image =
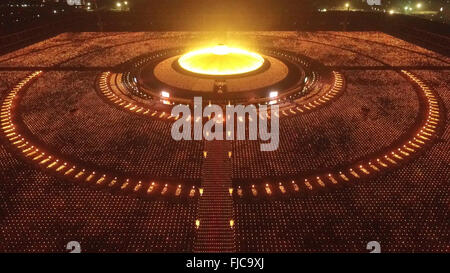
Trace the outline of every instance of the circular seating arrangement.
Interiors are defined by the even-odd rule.
[[[340,149],[325,155],[324,165],[318,165],[306,171],[304,167],[295,166],[295,156],[282,151],[294,151],[299,148],[295,146],[264,154],[256,148],[257,141],[234,141],[228,156],[232,162],[232,176],[234,180],[234,197],[255,197],[304,193],[349,184],[399,166],[415,156],[432,142],[440,134],[441,116],[440,103],[432,90],[413,74],[407,71],[400,72],[415,85],[415,89],[423,105],[418,108],[419,113],[415,120],[411,121],[412,126],[406,129],[407,133],[396,139],[385,138],[383,144],[373,142],[371,152],[364,152],[350,160],[339,156]],[[21,96],[36,78],[42,75],[44,71],[36,71],[19,83],[4,100],[1,113],[3,133],[10,143],[23,157],[42,168],[47,172],[96,187],[104,187],[143,196],[183,196],[191,198],[199,196],[202,160],[202,142],[179,142],[171,154],[162,154],[162,158],[154,159],[159,161],[159,175],[151,174],[143,175],[127,164],[122,171],[100,166],[106,161],[116,167],[118,159],[113,158],[109,161],[94,159],[97,163],[81,162],[79,158],[72,159],[73,155],[66,155],[60,152],[52,153],[53,147],[47,147],[40,141],[35,141],[30,131],[34,131],[32,122],[27,129],[15,111],[20,108]],[[98,79],[100,93],[123,110],[156,119],[150,130],[164,136],[148,140],[149,149],[154,152],[160,147],[167,147],[176,143],[167,135],[171,123],[162,122],[179,119],[163,111],[150,108],[147,104],[140,104],[127,95],[123,85],[116,79],[111,81],[111,72],[105,72]],[[298,137],[298,132],[285,129],[300,129],[298,115],[303,114],[309,124],[314,124],[315,120],[309,120],[309,112],[326,103],[339,93],[345,86],[342,75],[334,71],[334,84],[319,97],[315,96],[312,101],[306,102],[292,101],[285,103],[280,115],[284,117],[281,124],[283,145],[293,145]],[[330,144],[316,139],[307,141],[309,145],[316,142],[323,148]],[[189,169],[182,167],[188,157],[195,160]],[[365,141],[366,135],[351,135],[356,142]],[[308,163],[321,157],[306,158],[308,153],[301,153]],[[348,115],[345,111],[353,111],[357,108],[336,109]],[[194,154],[186,152],[194,147],[198,147]],[[341,126],[352,128],[352,121],[345,121],[350,123]],[[404,121],[395,126],[403,126]],[[203,150],[203,158],[208,154]],[[163,173],[169,174],[165,180]],[[384,130],[382,124],[379,130]],[[175,160],[180,163],[173,164]]]
[[[216,97],[215,103],[223,107],[231,103],[276,105],[280,109],[258,118],[269,120],[279,116],[279,144],[275,150],[266,153],[259,150],[264,140],[175,141],[171,134],[172,125],[184,117],[171,115],[172,108],[180,104],[192,106],[192,97],[198,92],[173,88],[154,77],[146,84],[143,77],[166,61],[170,70],[194,78],[195,73],[180,70],[175,64],[195,34],[177,33],[95,33],[62,35],[4,57],[3,80],[0,102],[0,164],[3,168],[1,188],[7,210],[0,229],[5,236],[4,251],[65,251],[64,242],[79,238],[85,251],[197,251],[250,252],[265,251],[365,251],[366,239],[392,243],[384,246],[385,251],[446,251],[440,243],[444,237],[442,202],[446,196],[443,187],[448,180],[447,148],[450,135],[447,110],[449,103],[445,73],[446,58],[382,33],[350,32],[278,33],[259,32],[242,34],[241,38],[253,37],[252,43],[267,47],[253,49],[266,61],[253,71],[216,80],[206,74],[197,78],[215,82],[211,91],[197,91]],[[233,91],[231,84],[269,73],[275,62],[281,62],[280,71],[288,70],[280,86],[264,87],[258,97],[244,97],[254,91]],[[211,117],[205,117],[190,122],[209,122]],[[76,49],[71,45],[74,39],[80,44]],[[234,124],[248,123],[245,117]],[[269,95],[271,91],[278,91],[278,96]],[[48,233],[56,237],[49,240]]]

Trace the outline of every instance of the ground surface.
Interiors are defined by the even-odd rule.
[[[113,169],[125,173],[197,183],[202,178],[203,142],[174,142],[170,136],[170,124],[140,117],[114,107],[102,100],[95,88],[95,79],[100,72],[107,71],[132,58],[151,51],[192,43],[209,37],[204,33],[159,32],[155,33],[67,33],[0,57],[0,92],[2,99],[23,77],[36,70],[46,71],[24,94],[19,111],[23,123],[37,140],[62,154],[107,170]],[[344,74],[347,84],[344,94],[331,104],[311,113],[283,120],[280,126],[280,149],[276,152],[260,153],[258,142],[233,142],[230,177],[235,185],[244,185],[247,180],[298,174],[324,168],[332,168],[370,155],[401,139],[419,116],[419,99],[412,85],[398,73],[399,68],[411,71],[435,91],[441,101],[443,110],[450,109],[449,78],[450,59],[382,33],[326,32],[307,33],[287,32],[255,32],[229,34],[235,39],[302,53]],[[365,252],[367,241],[380,241],[383,251],[421,251],[450,252],[449,235],[450,128],[447,124],[450,111],[446,111],[442,134],[424,152],[402,167],[345,187],[290,198],[234,199],[233,205],[235,222],[234,243],[236,251],[320,251]],[[0,152],[0,251],[64,251],[68,241],[79,241],[84,251],[124,251],[135,252],[194,251],[196,242],[195,220],[198,214],[198,201],[149,200],[130,195],[114,194],[72,183],[43,172],[16,155],[3,138]]]

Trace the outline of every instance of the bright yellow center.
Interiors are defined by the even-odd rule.
[[[180,57],[178,60],[179,65],[184,69],[195,73],[207,75],[234,75],[246,73],[253,71],[261,67],[264,62],[264,58],[259,55],[259,54],[239,48],[228,47],[225,45],[218,45],[214,47],[205,48],[189,52]]]

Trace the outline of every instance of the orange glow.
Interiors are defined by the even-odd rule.
[[[264,62],[264,58],[258,54],[240,48],[230,47],[223,45],[217,45],[217,46],[199,49],[187,53],[180,57],[178,61],[179,65],[184,69],[195,73],[207,75],[237,75],[253,71],[261,67]]]

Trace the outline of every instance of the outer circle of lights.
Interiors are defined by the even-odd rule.
[[[425,104],[424,110],[420,116],[420,122],[403,141],[378,153],[377,156],[369,156],[362,160],[350,164],[338,171],[332,171],[328,173],[319,173],[313,176],[298,178],[290,182],[268,183],[247,188],[239,186],[230,189],[230,194],[236,198],[248,196],[269,196],[275,193],[282,195],[290,193],[295,194],[305,192],[311,192],[331,186],[345,185],[399,166],[426,148],[439,134],[442,124],[440,104],[436,95],[423,81],[410,72],[404,70],[400,72],[414,84],[421,100]],[[182,185],[175,186],[159,182],[125,178],[119,178],[113,174],[105,173],[88,167],[76,165],[68,160],[64,160],[60,155],[49,152],[45,147],[28,137],[16,122],[17,116],[14,110],[20,102],[20,95],[38,76],[42,75],[44,71],[36,71],[19,82],[6,96],[3,101],[0,112],[1,131],[11,146],[30,162],[38,166],[43,170],[57,176],[88,185],[113,189],[117,189],[121,192],[136,194],[142,196],[165,196],[195,198],[201,196],[202,190],[195,187],[182,187]]]

